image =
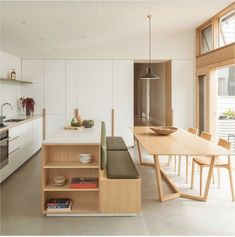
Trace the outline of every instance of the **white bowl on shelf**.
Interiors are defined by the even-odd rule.
[[[90,163],[92,161],[92,157],[88,158],[80,158],[80,162],[86,164]]]
[[[92,160],[92,154],[81,154],[79,155],[80,161],[81,163],[86,164],[90,163]]]
[[[80,156],[78,157],[91,157],[93,155],[89,153],[82,153],[78,155]]]

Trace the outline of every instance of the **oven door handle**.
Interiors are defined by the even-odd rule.
[[[6,138],[2,140],[0,140],[0,144],[11,139],[10,138],[9,136],[8,138]]]

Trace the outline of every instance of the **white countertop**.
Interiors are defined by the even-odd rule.
[[[10,118],[8,118],[5,120],[12,119],[23,119],[22,121],[18,122],[4,122],[4,125],[6,125],[5,127],[1,127],[0,130],[0,131],[4,131],[9,129],[20,125],[24,123],[26,123],[32,120],[42,117],[42,115],[34,115],[30,116],[22,115],[18,115]]]
[[[91,128],[86,128],[82,127],[78,130],[66,130],[62,128],[58,130],[51,136],[45,139],[43,142],[44,145],[54,145],[52,144],[58,145],[63,144],[68,145],[91,144],[91,145],[96,144],[100,144],[101,138],[101,121],[95,121],[95,125]]]

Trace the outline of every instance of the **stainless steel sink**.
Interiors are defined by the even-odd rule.
[[[7,120],[3,121],[5,122],[20,122],[26,120],[24,119],[9,119]]]

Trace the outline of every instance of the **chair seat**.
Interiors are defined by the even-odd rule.
[[[211,158],[209,157],[204,157],[203,156],[199,157],[193,158],[193,161],[199,165],[208,166],[210,165]],[[228,165],[228,163],[217,158],[216,160],[215,158],[215,162],[214,166],[221,166],[223,167]]]

